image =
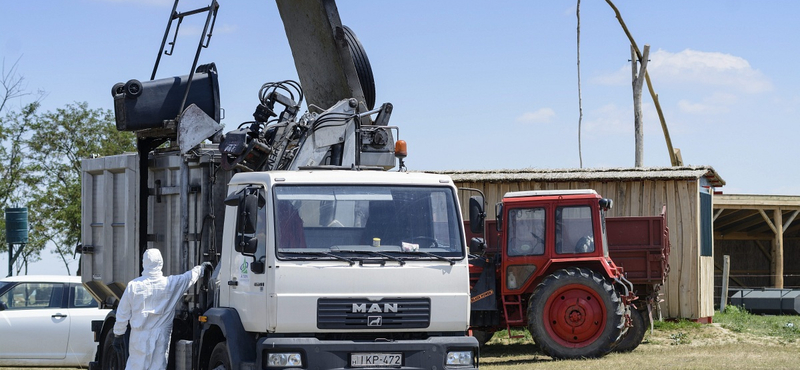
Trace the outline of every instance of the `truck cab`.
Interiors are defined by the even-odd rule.
[[[450,178],[436,175],[374,171],[273,171],[235,174],[230,182],[223,235],[222,257],[217,269],[218,305],[207,312],[201,347],[211,349],[232,338],[256,338],[247,346],[224,345],[231,360],[285,366],[337,368],[387,366],[417,368],[477,366],[477,342],[466,334],[469,312],[468,261],[456,191]],[[229,324],[233,316],[238,316],[243,333],[230,332],[237,327]],[[210,355],[207,368],[214,368],[220,360]]]

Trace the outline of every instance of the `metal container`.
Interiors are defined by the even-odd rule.
[[[219,85],[216,71],[213,64],[206,68],[198,68],[199,73],[193,73],[188,96],[183,107],[181,108],[188,84],[189,75],[179,76],[143,82],[136,80],[131,80],[126,83],[117,83],[112,89],[117,129],[121,131],[136,131],[164,127],[164,121],[174,120],[181,114],[181,110],[192,104],[196,105],[217,122],[220,122],[220,108]]]
[[[761,314],[786,315],[791,314],[796,315],[800,314],[800,290],[794,289],[764,288],[758,288],[756,289],[744,289],[736,291],[731,298],[731,305],[739,306],[752,313]]]
[[[28,211],[27,207],[23,207],[19,208],[5,208],[6,232],[6,242],[9,244],[28,244]]]
[[[230,175],[229,171],[215,171],[219,163],[219,152],[216,145],[201,145],[190,154],[182,155],[176,150],[151,153],[148,160],[147,189],[139,189],[139,156],[134,153],[84,160],[82,188],[82,280],[96,299],[108,303],[120,298],[128,282],[140,275],[142,254],[146,248],[159,248],[164,259],[163,271],[165,275],[179,274],[204,261],[215,256],[222,233],[222,221],[225,209],[223,204]],[[147,216],[140,220],[140,197],[147,197]],[[140,234],[140,228],[146,228],[146,234]],[[141,235],[146,235],[147,241],[141,242]]]

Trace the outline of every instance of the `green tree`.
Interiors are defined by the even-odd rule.
[[[55,246],[55,252],[64,263],[69,274],[69,262],[76,246],[81,241],[81,160],[85,158],[118,154],[135,149],[135,136],[129,132],[121,132],[116,129],[112,112],[108,110],[92,109],[85,102],[68,105],[55,111],[36,116],[30,127],[30,136],[27,143],[30,152],[28,168],[32,174],[31,178],[36,184],[26,197],[37,222],[31,226],[32,233]]]
[[[38,97],[35,101],[21,108],[19,112],[9,110],[10,104],[13,100],[32,94],[25,89],[24,78],[17,73],[18,60],[7,69],[4,59],[0,71],[0,114],[6,114],[0,117],[0,206],[3,210],[8,207],[24,206],[24,190],[30,186],[31,182],[25,161],[27,148],[24,138],[32,120],[39,106],[39,101],[43,96],[43,92],[39,92]],[[19,257],[23,263],[19,265],[20,269],[29,262],[35,262],[44,246],[41,240],[34,236],[29,237],[29,241]],[[0,236],[0,252],[5,254],[8,250],[4,232]],[[0,230],[5,230],[5,217],[0,219]]]

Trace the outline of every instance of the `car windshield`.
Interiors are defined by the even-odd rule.
[[[449,260],[463,258],[465,251],[460,220],[454,192],[448,187],[354,186],[284,186],[274,187],[275,223],[275,238],[278,257],[285,260],[298,259],[336,259],[350,262],[370,260],[396,261],[403,263],[407,260]]]

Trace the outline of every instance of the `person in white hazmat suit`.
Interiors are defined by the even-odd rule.
[[[115,337],[115,347],[121,346],[121,339],[130,323],[131,331],[129,341],[129,355],[126,365],[127,370],[142,370],[166,369],[175,309],[180,298],[203,274],[206,267],[211,263],[205,262],[180,275],[162,276],[163,257],[158,249],[147,249],[143,256],[143,270],[141,276],[128,283],[116,310],[116,322],[113,329]]]

